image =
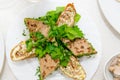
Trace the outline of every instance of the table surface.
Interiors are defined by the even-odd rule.
[[[100,64],[96,73],[93,77],[92,80],[105,80],[104,77],[103,73],[103,69],[106,61],[115,53],[119,51],[120,51],[120,34],[117,33],[107,21],[101,11],[99,7],[99,5],[97,1],[98,0],[80,0],[81,3],[78,4],[80,4],[80,8],[85,9],[88,13],[93,19],[95,23],[100,31],[101,35],[102,47],[102,57],[100,63]],[[11,6],[1,9],[3,8],[0,8],[0,32],[2,32],[4,36],[4,39],[6,39],[6,35],[9,27],[10,21],[11,16],[10,15],[14,13],[15,14],[16,14],[23,9],[33,4],[34,4],[36,3],[31,3],[26,0],[15,0],[17,1],[13,3],[15,4],[11,4]],[[0,75],[0,80],[16,80],[15,77],[11,71],[8,64],[7,59],[5,59],[5,62],[4,67],[1,74]]]

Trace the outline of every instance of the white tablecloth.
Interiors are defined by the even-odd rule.
[[[103,69],[106,61],[116,52],[120,51],[120,36],[111,26],[106,20],[100,10],[98,5],[97,0],[80,0],[81,3],[78,4],[80,4],[80,8],[85,9],[88,13],[93,19],[95,23],[99,29],[101,34],[102,46],[102,56],[100,64],[96,73],[93,77],[92,80],[105,80],[103,74]],[[0,9],[0,31],[3,32],[4,36],[5,39],[6,37],[7,31],[9,27],[10,21],[10,15],[14,13],[15,14],[19,13],[19,11],[20,11],[28,6],[34,4],[26,1],[28,0],[16,0],[15,4],[12,5],[6,8],[2,9]],[[7,60],[5,58],[5,63],[2,73],[0,75],[0,80],[16,80],[15,77],[11,71],[8,64]]]

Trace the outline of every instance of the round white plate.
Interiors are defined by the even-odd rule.
[[[115,30],[119,33],[120,33],[120,2],[119,2],[116,0],[98,0],[100,7],[105,17]]]
[[[113,80],[113,76],[111,72],[109,71],[109,67],[114,59],[119,55],[120,55],[120,51],[116,52],[118,53],[113,53],[113,56],[112,54],[111,59],[110,57],[106,63],[105,62],[104,71],[104,76],[106,80]]]
[[[4,63],[4,57],[5,59],[4,52],[4,43],[3,38],[1,32],[0,34],[0,73],[1,73]]]
[[[88,14],[86,14],[85,10],[79,8],[79,0],[76,1],[76,2],[73,0],[41,0],[41,2],[39,3],[33,4],[35,5],[30,6],[24,10],[22,11],[20,11],[20,13],[16,15],[18,17],[15,17],[15,14],[13,18],[14,18],[13,22],[11,22],[10,28],[7,35],[6,49],[7,53],[7,57],[9,65],[11,69],[15,76],[16,76],[17,80],[36,80],[37,76],[35,76],[36,70],[36,69],[39,65],[38,60],[34,58],[35,59],[30,59],[22,61],[16,62],[12,62],[10,58],[10,53],[11,49],[21,41],[26,39],[26,37],[22,36],[23,30],[26,28],[24,24],[24,18],[28,17],[33,18],[33,17],[35,18],[40,16],[45,15],[46,12],[50,10],[54,10],[56,7],[61,6],[66,6],[69,2],[74,3],[75,6],[78,13],[80,13],[82,17],[78,24],[79,26],[85,34],[85,36],[93,45],[98,52],[98,53],[95,57],[87,58],[82,58],[80,62],[85,70],[87,75],[86,80],[90,80],[96,71],[99,64],[100,59],[101,55],[101,43],[100,34],[97,27],[92,20],[92,18],[90,18]],[[68,78],[62,75],[61,75],[59,71],[56,71],[45,80],[72,80]]]

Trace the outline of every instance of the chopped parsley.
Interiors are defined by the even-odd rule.
[[[79,20],[80,20],[81,16],[77,13],[75,16],[74,20],[76,24]]]
[[[36,70],[35,76],[36,74],[38,77],[38,79],[36,80],[43,80],[40,73],[40,68],[39,66]]]
[[[43,35],[39,32],[35,32],[37,33],[33,33],[31,36],[33,35],[36,39],[36,41],[32,40],[31,38],[26,41],[27,50],[30,51],[31,51],[33,47],[35,48],[35,52],[37,57],[40,58],[44,57],[47,53],[48,54],[52,57],[52,59],[56,60],[56,59],[60,60],[60,65],[63,66],[67,66],[67,64],[69,61],[70,57],[72,54],[72,53],[66,46],[59,38],[55,37],[56,38],[54,42],[52,42],[48,40],[44,37],[37,36],[39,35]],[[57,42],[57,46],[56,44]]]
[[[58,27],[56,23],[60,15],[64,10],[65,7],[57,7],[56,10],[48,11],[45,16],[44,16],[37,18],[36,19],[36,20],[43,21],[43,23],[48,25],[49,27],[50,25],[50,30],[48,34],[48,38],[44,37],[44,35],[39,32],[36,32],[30,33],[30,40],[29,38],[26,42],[26,45],[27,51],[31,51],[33,47],[35,50],[36,56],[39,58],[41,58],[45,56],[47,54],[49,54],[52,58],[52,59],[56,60],[56,59],[60,61],[60,65],[66,67],[70,59],[70,56],[74,55],[73,54],[67,47],[67,46],[63,41],[62,43],[62,38],[69,39],[69,40],[73,40],[77,38],[83,38],[84,36],[84,35],[80,29],[79,29],[77,25],[75,25],[71,27],[69,27],[69,26],[65,24]],[[81,16],[78,14],[76,14],[75,18],[75,22],[76,24],[79,20]],[[54,41],[50,41],[49,39],[54,39]]]
[[[51,27],[55,26],[58,19],[58,18],[62,12],[63,12],[65,7],[57,7],[56,10],[48,11],[46,15],[38,18],[36,18],[36,20],[43,21],[43,22]]]
[[[66,25],[63,25],[59,27],[57,26],[53,28],[54,29],[49,32],[49,37],[59,37],[61,39],[62,38],[66,38],[70,40],[74,40],[76,38],[83,38],[84,36],[83,32],[79,29],[77,25],[76,25],[72,27],[70,27],[65,24]]]
[[[25,30],[24,29],[22,35],[25,36],[26,36]]]

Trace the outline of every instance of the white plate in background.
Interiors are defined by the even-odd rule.
[[[13,4],[18,0],[0,0],[0,9],[3,9],[8,8],[15,5]]]
[[[118,53],[113,53],[113,54],[108,60],[105,64],[104,69],[104,76],[106,80],[113,80],[113,76],[111,72],[110,73],[109,68],[114,59],[119,55],[120,55],[120,51],[116,52]]]
[[[100,7],[105,17],[115,30],[119,33],[120,33],[120,2],[119,2],[116,0],[98,0]]]
[[[9,27],[10,27],[7,35],[6,48],[6,53],[8,61],[8,63],[11,69],[15,76],[16,76],[17,80],[37,80],[37,76],[35,76],[36,70],[36,69],[39,65],[37,58],[36,60],[35,58],[22,61],[16,62],[12,62],[10,58],[10,53],[11,49],[21,41],[26,39],[26,37],[22,36],[23,30],[26,28],[24,24],[24,18],[28,17],[33,18],[39,17],[43,15],[45,15],[46,12],[50,10],[54,10],[56,7],[61,6],[66,6],[69,2],[74,4],[78,13],[82,15],[81,19],[78,24],[79,26],[85,34],[85,36],[93,45],[98,52],[98,54],[94,57],[92,57],[88,59],[83,60],[80,62],[85,70],[87,75],[86,80],[90,80],[96,71],[99,64],[100,59],[101,55],[101,43],[100,34],[98,29],[94,22],[85,11],[84,9],[80,9],[79,6],[80,1],[78,0],[58,0],[41,0],[41,2],[28,7],[29,8],[25,8],[22,12],[21,10],[20,13],[15,16],[14,14],[13,19],[14,19],[13,21]],[[72,80],[68,78],[60,74],[61,73],[56,71],[53,75],[49,76],[46,80]]]
[[[5,59],[4,50],[4,43],[2,34],[0,32],[0,73],[1,73],[4,63],[4,57]]]

